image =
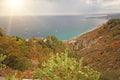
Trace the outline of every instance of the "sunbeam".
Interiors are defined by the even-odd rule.
[[[9,20],[8,27],[7,30],[8,35],[9,34],[11,30],[13,19],[13,17],[18,10],[19,12],[19,10],[22,6],[22,0],[7,0],[6,3],[6,8],[7,6],[10,10],[10,11],[9,15],[10,13]]]

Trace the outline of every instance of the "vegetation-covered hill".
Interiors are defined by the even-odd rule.
[[[34,38],[24,39],[20,37],[16,36],[11,37],[13,36],[4,35],[3,31],[1,28],[0,31],[1,29],[0,34],[1,32],[0,41],[0,55],[6,55],[6,57],[4,61],[0,62],[0,76],[4,76],[9,73],[10,73],[14,70],[16,70],[20,71],[19,74],[20,75],[24,75],[24,77],[31,77],[32,74],[33,76],[33,70],[37,67],[41,67],[42,62],[43,62],[49,59],[50,55],[53,54],[60,53],[64,51],[65,51],[66,47],[64,43],[54,36],[50,35],[46,36],[48,37],[42,38]],[[3,69],[2,68],[1,64],[3,64],[7,66],[7,68]]]
[[[110,19],[109,21],[96,29],[92,31],[86,33],[78,37],[67,41],[68,47],[72,50],[77,51],[77,58],[79,59],[80,57],[84,57],[85,59],[84,65],[88,65],[97,70],[103,72],[109,70],[114,70],[119,71],[120,69],[120,19]]]
[[[79,79],[86,80],[98,80],[101,74],[101,73],[96,71],[92,69],[88,66],[83,66],[82,64],[83,58],[82,58],[78,61],[76,58],[75,54],[69,49],[67,47],[65,43],[54,36],[48,35],[47,37],[43,38],[32,38],[26,39],[26,40],[20,37],[16,36],[10,37],[12,36],[5,35],[1,35],[0,38],[0,78],[1,76],[7,80],[15,80],[15,78],[19,78],[21,80],[20,78],[30,78],[31,79],[36,78],[42,80],[81,80]]]

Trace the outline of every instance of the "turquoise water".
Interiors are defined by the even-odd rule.
[[[0,17],[0,25],[1,27],[6,29],[8,34],[14,36],[21,36],[25,38],[32,37],[30,36],[37,37],[44,37],[48,35],[54,35],[58,37],[59,39],[64,40],[69,39],[73,37],[77,36],[98,26],[106,22],[108,20],[102,19],[85,19],[85,16],[15,16],[13,17]]]

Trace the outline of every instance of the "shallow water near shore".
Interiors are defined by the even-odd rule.
[[[44,37],[48,35],[54,35],[58,37],[58,38],[62,40],[66,40],[72,38],[88,31],[92,29],[96,28],[96,26],[98,26],[106,22],[108,20],[104,19],[86,19],[85,16],[80,15],[78,16],[16,16],[10,17],[8,16],[0,17],[0,27],[4,28],[7,32],[9,35],[14,36],[21,36],[25,38],[34,37]]]

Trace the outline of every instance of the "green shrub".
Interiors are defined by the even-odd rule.
[[[16,72],[14,71],[10,73],[5,76],[5,80],[15,80],[16,74]]]
[[[37,42],[42,46],[42,49],[47,48],[51,50],[52,50],[53,53],[61,52],[65,50],[66,49],[66,45],[60,40],[55,36],[51,35],[49,35],[44,39]]]
[[[51,56],[51,58],[46,62],[45,62],[42,64],[43,68],[41,69],[39,68],[35,70],[35,76],[33,77],[38,78],[47,78],[47,80],[98,80],[100,76],[100,73],[96,71],[95,71],[89,67],[87,66],[82,66],[82,63],[83,59],[82,57],[78,63],[77,60],[74,58],[72,58],[68,57],[68,53],[66,52],[64,53]]]
[[[112,34],[113,37],[119,35],[120,35],[120,30],[115,30],[117,31],[113,31]]]
[[[104,29],[108,29],[115,28],[113,27],[120,24],[120,19],[118,18],[113,18],[109,20],[104,28]]]
[[[0,63],[8,56],[1,54],[0,54]]]
[[[1,70],[7,66],[3,64],[2,65],[2,61],[4,61],[4,60],[7,56],[2,54],[0,54],[0,70]]]
[[[110,19],[107,23],[109,25],[114,26],[118,24],[120,24],[120,19],[116,18],[114,18]]]
[[[8,56],[4,62],[6,65],[16,70],[24,70],[28,68],[29,66],[30,68],[31,63],[32,65],[31,60],[28,59],[24,57],[19,57],[13,56],[9,56],[9,58]]]
[[[17,43],[18,45],[21,52],[22,52],[22,56],[28,57],[30,55],[29,52],[29,48],[24,40],[17,38],[16,37]]]

